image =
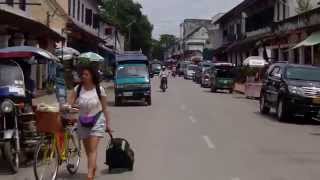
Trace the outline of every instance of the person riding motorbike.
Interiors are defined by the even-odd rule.
[[[172,68],[172,76],[175,78],[177,70],[177,67],[174,65]]]
[[[166,68],[165,66],[162,66],[162,69],[159,76],[160,76],[160,82],[161,80],[160,88],[163,89],[167,89],[168,87],[168,80],[167,80],[170,74],[170,73]]]

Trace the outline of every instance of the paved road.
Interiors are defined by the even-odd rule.
[[[158,91],[158,81],[153,81],[153,107],[137,106],[111,107],[113,126],[116,136],[126,137],[131,143],[136,153],[136,164],[134,172],[108,175],[104,163],[104,154],[105,142],[100,146],[98,179],[119,180],[249,180],[314,180],[320,178],[320,129],[317,124],[303,122],[297,118],[297,123],[280,123],[274,120],[273,116],[261,116],[258,112],[258,103],[253,100],[248,100],[237,94],[230,95],[221,93],[213,94],[206,89],[202,89],[190,81],[177,79],[169,81],[169,92],[163,93]],[[28,168],[24,168],[18,176],[0,175],[0,179],[11,180],[15,179],[19,180],[32,179],[32,171]],[[71,177],[64,172],[62,167],[59,179],[85,179],[85,161],[83,161],[78,175]]]

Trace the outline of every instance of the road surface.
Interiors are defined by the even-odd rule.
[[[216,180],[314,180],[320,178],[320,130],[317,123],[304,122],[298,118],[295,123],[281,123],[276,121],[273,115],[263,116],[258,113],[258,102],[254,100],[249,100],[238,94],[210,93],[208,89],[203,89],[192,82],[177,78],[169,81],[169,90],[163,93],[158,90],[159,81],[156,77],[153,81],[153,105],[148,107],[137,104],[128,104],[128,106],[118,107],[113,106],[113,98],[110,98],[110,110],[112,114],[112,123],[115,135],[127,138],[134,148],[136,155],[135,171],[109,175],[104,162],[105,157],[104,150],[106,146],[105,140],[99,147],[99,163],[98,180]],[[33,180],[32,168],[22,168],[18,176],[7,175],[4,170],[0,175],[0,179],[11,180]],[[78,174],[72,177],[67,174],[63,165],[60,170],[59,179],[85,179],[86,163],[84,157]]]

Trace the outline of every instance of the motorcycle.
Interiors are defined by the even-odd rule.
[[[161,83],[160,87],[163,92],[165,92],[168,87],[167,82],[167,77],[161,77]]]
[[[20,162],[21,148],[20,139],[19,122],[18,120],[24,106],[24,102],[23,101],[26,95],[23,72],[20,67],[16,62],[12,61],[5,62],[0,62],[0,104],[1,109],[0,114],[1,119],[0,120],[1,135],[0,144],[2,146],[3,154],[5,159],[8,163],[13,173],[16,173],[18,170]],[[8,74],[12,74],[14,76],[8,76]]]
[[[176,76],[176,71],[172,71],[172,77],[175,78]]]
[[[50,58],[45,51],[38,48],[34,48],[25,46],[20,47],[13,47],[2,49],[0,51],[0,147],[4,160],[6,160],[12,173],[17,173],[19,169],[23,157],[29,158],[29,154],[31,160],[34,149],[35,146],[40,137],[37,132],[33,109],[32,100],[33,93],[28,88],[28,86],[33,86],[33,81],[29,78],[31,70],[31,64],[38,63],[37,58],[42,60]]]

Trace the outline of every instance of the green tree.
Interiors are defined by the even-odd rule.
[[[112,24],[116,26],[120,31],[122,33],[125,35],[126,39],[125,50],[142,50],[144,54],[149,55],[152,44],[152,36],[153,26],[150,22],[147,16],[143,14],[141,10],[142,8],[141,4],[133,1],[134,0],[105,0],[103,6],[105,10],[102,15],[102,17]]]
[[[160,35],[160,40],[153,40],[152,47],[152,56],[154,59],[163,60],[164,58],[164,52],[169,48],[176,44],[177,40],[176,36],[175,35],[167,34],[162,34],[164,35]]]
[[[153,39],[152,44],[152,58],[154,59],[163,60],[164,58],[164,49],[161,45],[160,41],[158,40]]]
[[[163,47],[167,48],[172,46],[175,45],[175,44],[177,40],[177,39],[175,35],[168,34],[164,34],[160,36],[160,43],[161,43]]]

